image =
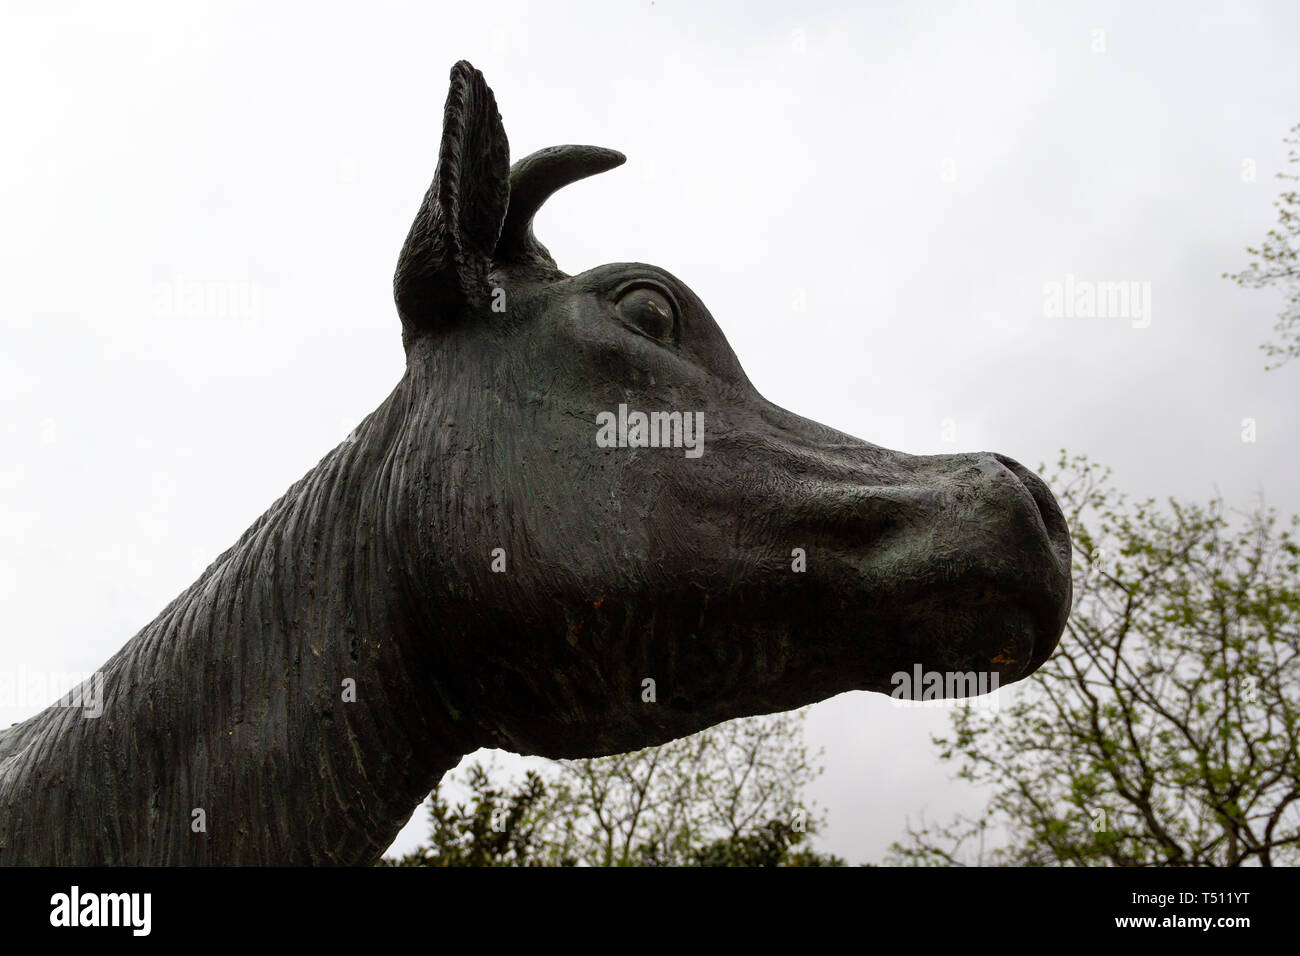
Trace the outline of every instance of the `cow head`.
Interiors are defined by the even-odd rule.
[[[507,141],[492,94],[477,71],[462,61],[453,68],[437,171],[401,253],[394,286],[407,355],[402,424],[390,440],[391,532],[404,547],[406,607],[440,704],[474,743],[555,757],[595,756],[658,744],[731,718],[794,708],[855,688],[890,693],[899,671],[984,672],[1007,684],[1041,666],[1058,641],[1070,606],[1070,539],[1061,512],[1045,483],[1016,462],[995,453],[917,456],[885,449],[782,410],[757,393],[704,303],[679,279],[658,266],[617,262],[568,277],[533,235],[532,216],[556,188],[623,162],[613,150],[575,146],[551,147],[509,166]]]

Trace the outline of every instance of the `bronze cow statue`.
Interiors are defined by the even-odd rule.
[[[375,862],[443,774],[481,746],[558,758],[605,755],[656,745],[729,719],[796,708],[852,689],[890,693],[900,671],[982,672],[1009,683],[1034,671],[1057,645],[1070,607],[1070,535],[1045,483],[1013,460],[991,453],[915,457],[879,447],[779,409],[757,394],[707,308],[683,282],[659,267],[621,262],[566,276],[532,233],[532,216],[557,188],[622,163],[620,153],[587,146],[551,147],[512,165],[494,97],[479,72],[463,61],[453,68],[436,173],[401,253],[394,282],[407,370],[389,397],[97,673],[98,714],[64,702],[0,733],[0,864],[366,864]]]

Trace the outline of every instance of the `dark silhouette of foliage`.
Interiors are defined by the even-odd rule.
[[[761,867],[794,866],[833,867],[847,865],[843,859],[832,854],[821,854],[800,845],[807,837],[806,833],[794,831],[782,821],[772,820],[765,825],[738,836],[721,839],[693,851],[692,865],[720,867]]]

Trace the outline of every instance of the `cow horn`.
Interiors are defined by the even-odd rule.
[[[535,261],[553,270],[557,267],[549,253],[533,235],[532,222],[536,213],[550,196],[563,186],[616,167],[625,162],[626,157],[618,151],[593,146],[577,145],[561,145],[540,150],[512,164],[509,173],[510,192],[507,212],[497,244],[494,259],[501,264],[525,264]]]

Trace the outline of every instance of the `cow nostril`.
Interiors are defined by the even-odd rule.
[[[1067,546],[1066,557],[1068,561],[1068,546],[1069,540],[1068,527],[1064,516],[1054,496],[1044,481],[1031,471],[1013,459],[999,454],[993,454],[994,458],[1017,478],[1021,485],[1025,487],[1035,504],[1040,519],[1053,544],[1059,551],[1062,541]]]
[[[1010,472],[1028,492],[1034,503],[1050,549],[1056,559],[1056,569],[1041,579],[1047,586],[1032,603],[1036,606],[1039,619],[1040,636],[1032,658],[1028,663],[1025,673],[1031,673],[1045,661],[1057,644],[1065,626],[1071,604],[1073,591],[1071,578],[1072,542],[1067,521],[1054,495],[1042,479],[1012,459],[999,455],[994,455],[997,461]]]

